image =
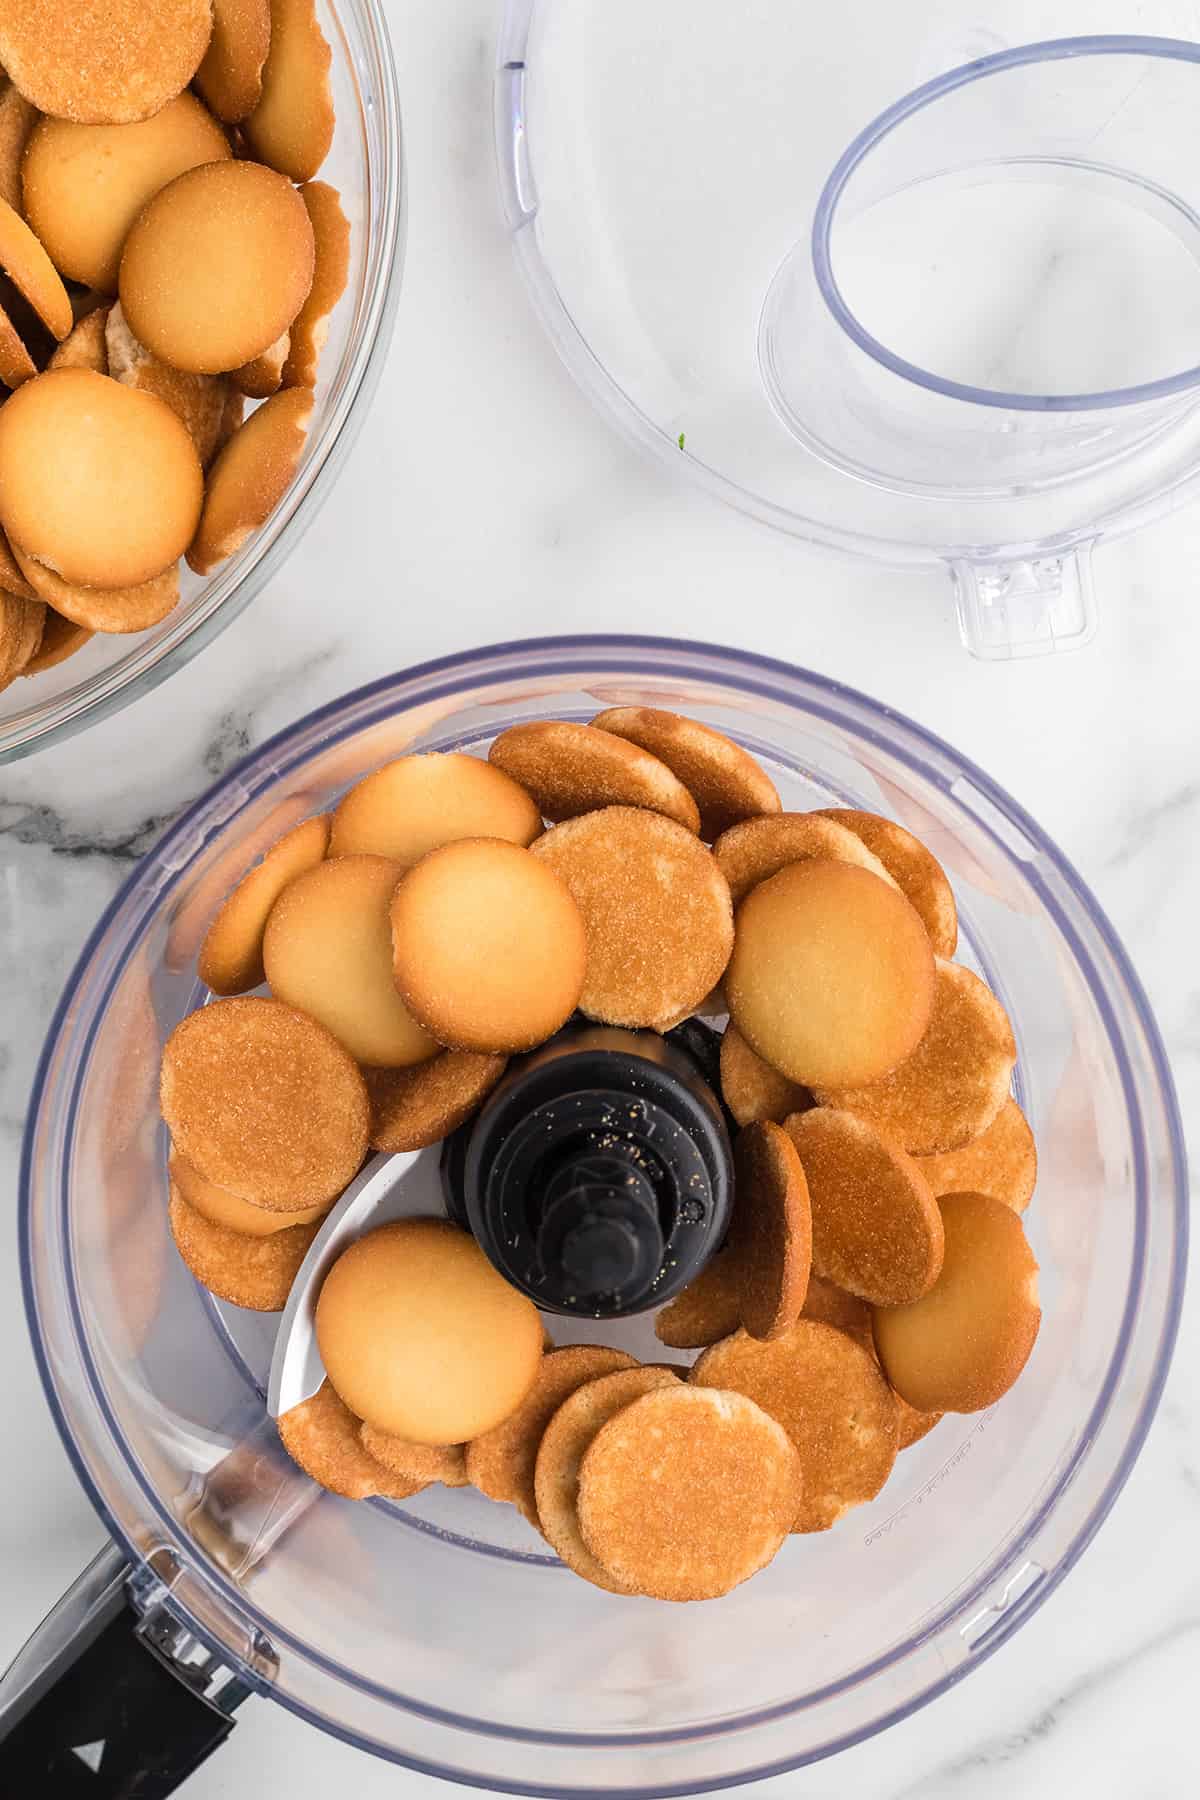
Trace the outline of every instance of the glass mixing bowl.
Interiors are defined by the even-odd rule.
[[[22,1257],[29,1321],[49,1399],[75,1467],[131,1566],[135,1600],[159,1606],[248,1685],[351,1743],[445,1777],[532,1794],[672,1794],[707,1789],[824,1757],[903,1716],[970,1672],[1046,1600],[1086,1546],[1129,1474],[1161,1392],[1182,1298],[1188,1194],[1180,1122],[1162,1044],[1137,977],[1097,903],[1037,825],[980,771],[917,725],[852,690],[775,661],[692,643],[601,637],[505,644],[394,676],[327,706],[266,744],[184,815],[127,881],[85,947],[49,1033],[29,1111],[21,1192]],[[162,1042],[204,995],[195,973],[196,947],[222,895],[264,845],[300,817],[329,807],[360,774],[406,750],[484,749],[500,729],[537,716],[580,718],[627,701],[677,707],[733,734],[766,763],[791,808],[847,802],[894,815],[920,834],[950,871],[962,913],[963,953],[992,983],[1011,1013],[1020,1053],[1017,1093],[1037,1129],[1042,1176],[1026,1223],[1042,1268],[1043,1332],[1020,1383],[986,1414],[949,1418],[901,1458],[883,1494],[825,1535],[791,1539],[770,1569],[722,1601],[686,1608],[609,1596],[570,1576],[516,1514],[471,1492],[433,1489],[404,1505],[336,1501],[278,1463],[262,1397],[276,1320],[216,1304],[185,1272],[166,1234],[165,1140],[155,1090]]]
[[[127,636],[99,635],[66,663],[29,679],[18,678],[0,696],[0,762],[17,759],[115,712],[179,670],[235,618],[283,565],[330,491],[365,413],[388,347],[402,271],[406,218],[400,108],[383,0],[318,0],[317,12],[333,53],[331,80],[338,122],[333,145],[319,176],[339,190],[352,230],[348,288],[331,320],[305,453],[292,485],[265,525],[208,579],[181,570],[181,601],[170,615],[151,631]]]

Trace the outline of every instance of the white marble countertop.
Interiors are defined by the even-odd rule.
[[[1012,666],[975,664],[959,648],[947,582],[840,563],[779,538],[677,484],[618,440],[573,387],[533,320],[513,269],[496,207],[488,104],[494,11],[490,0],[395,0],[410,166],[411,224],[407,272],[394,348],[370,419],[326,511],[274,585],[180,677],[89,735],[0,774],[0,1182],[15,1195],[19,1134],[37,1050],[63,981],[96,915],[167,820],[245,750],[320,702],[385,671],[487,641],[566,630],[630,630],[722,640],[794,661],[868,690],[945,736],[1025,803],[1083,872],[1124,938],[1148,988],[1171,1053],[1194,1153],[1200,1154],[1200,706],[1199,509],[1098,554],[1102,629],[1087,652]],[[1013,1642],[928,1710],[834,1762],[763,1785],[763,1796],[1057,1800],[1178,1799],[1200,1793],[1200,1554],[1200,1302],[1191,1302],[1162,1410],[1128,1486],[1077,1572]],[[0,1485],[0,1666],[103,1539],[51,1425],[26,1338],[12,1228],[0,1235],[1,1416],[7,1473]],[[229,1745],[187,1787],[193,1800],[272,1792],[307,1800],[349,1785],[363,1799],[449,1791],[348,1749],[265,1703],[246,1707]]]

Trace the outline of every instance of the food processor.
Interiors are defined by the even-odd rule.
[[[23,1289],[40,1372],[67,1451],[114,1541],[47,1620],[0,1685],[0,1763],[20,1793],[74,1769],[85,1791],[165,1794],[229,1732],[239,1704],[276,1702],[361,1749],[467,1784],[546,1796],[688,1794],[811,1763],[889,1725],[968,1675],[1049,1597],[1086,1547],[1131,1471],[1160,1395],[1179,1315],[1186,1253],[1187,1187],[1180,1121],[1160,1037],[1135,973],[1096,901],[1033,820],[964,757],[891,709],[837,683],[770,659],[691,642],[593,636],[498,645],[394,675],[326,706],[265,744],[188,809],[129,877],[84,948],[49,1031],[27,1117],[20,1208]],[[195,956],[216,906],[267,844],[385,761],[416,750],[485,751],[499,731],[539,717],[581,720],[624,703],[680,710],[733,736],[765,765],[789,810],[850,804],[897,818],[933,849],[956,888],[964,960],[991,984],[1010,1014],[1020,1052],[1014,1089],[1038,1136],[1041,1180],[1025,1223],[1041,1267],[1044,1325],[1022,1381],[987,1413],[949,1417],[901,1458],[884,1492],[826,1533],[791,1538],[769,1570],[723,1599],[686,1608],[607,1594],[575,1580],[518,1514],[469,1490],[428,1489],[410,1501],[351,1503],[323,1493],[283,1455],[268,1408],[268,1381],[281,1319],[218,1303],[186,1273],[167,1232],[167,1143],[156,1100],[159,1053],[174,1025],[205,1000]],[[651,1361],[657,1349],[650,1312],[600,1320],[545,1312],[556,1340],[614,1342]]]
[[[538,315],[579,384],[625,434],[723,500],[793,536],[887,565],[944,568],[954,579],[961,636],[973,655],[999,660],[1085,645],[1097,626],[1092,551],[1196,495],[1200,467],[1200,3],[1175,0],[973,0],[852,0],[807,19],[768,0],[729,10],[708,0],[507,0],[495,75],[495,130],[502,202],[514,253]]]

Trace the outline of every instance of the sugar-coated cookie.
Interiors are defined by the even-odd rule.
[[[735,943],[724,983],[731,1018],[752,1049],[778,1070],[801,1085],[878,1081],[913,1053],[926,1030],[933,1001],[934,960],[923,924],[898,889],[861,868],[828,859],[794,863],[754,887],[738,909]]]
[[[690,1383],[746,1394],[785,1429],[800,1457],[803,1494],[792,1528],[802,1532],[830,1529],[846,1511],[875,1497],[893,1468],[899,1443],[897,1413],[892,1391],[872,1355],[844,1332],[822,1323],[802,1318],[790,1333],[770,1343],[759,1343],[742,1332],[705,1352],[691,1370]]]
[[[364,1421],[360,1428],[360,1440],[368,1453],[390,1471],[404,1480],[430,1484],[439,1483],[448,1487],[462,1487],[468,1485],[465,1463],[465,1445],[432,1446],[417,1443],[384,1431]]]
[[[313,404],[311,391],[296,388],[280,392],[260,406],[230,436],[209,471],[202,516],[186,556],[190,567],[198,574],[208,574],[233,553],[268,519],[292,482],[302,456]]]
[[[736,1258],[740,1288],[740,1322],[751,1336],[763,1340],[778,1338],[794,1325],[803,1307],[812,1261],[813,1227],[807,1180],[793,1141],[782,1127],[766,1120],[742,1128],[734,1145],[735,1201],[729,1252]]]
[[[1024,1213],[1032,1197],[1037,1179],[1037,1151],[1033,1133],[1016,1100],[1010,1094],[989,1126],[962,1149],[915,1158],[934,1195],[968,1192],[987,1194],[1006,1203],[1017,1213]]]
[[[471,1117],[503,1076],[507,1063],[506,1056],[444,1050],[430,1060],[409,1068],[363,1068],[371,1103],[371,1144],[375,1150],[393,1153],[415,1150],[442,1141]]]
[[[635,745],[592,726],[565,721],[537,720],[511,727],[496,738],[489,751],[489,761],[515,779],[530,792],[546,819],[562,821],[611,806],[644,808],[671,818],[693,833],[699,833],[699,809],[685,787],[662,761]]]
[[[138,393],[92,371],[77,368],[51,371],[24,384],[0,410],[0,520],[14,549],[19,547],[74,585],[117,588],[138,586],[168,570],[191,541],[200,513],[204,479],[192,441],[174,413],[154,396]]]
[[[172,1189],[169,1208],[170,1231],[183,1261],[198,1281],[218,1298],[250,1311],[280,1312],[319,1226],[295,1226],[267,1236],[252,1236],[213,1222],[186,1203],[176,1189]]]
[[[332,854],[368,853],[386,856],[408,867],[432,850],[462,838],[499,838],[526,847],[542,834],[542,818],[531,797],[511,777],[477,757],[455,752],[410,755],[390,762],[355,784],[340,801],[333,815]]]
[[[687,828],[655,812],[622,806],[587,813],[554,827],[534,844],[531,854],[554,870],[568,886],[583,916],[587,942],[587,969],[579,1005],[591,1019],[614,1025],[663,1029],[676,1025],[699,1006],[724,974],[733,940],[732,910],[727,885],[710,851]]]
[[[909,1405],[921,1411],[977,1412],[991,1405],[1008,1391],[1025,1367],[1039,1330],[1038,1267],[1016,1211],[988,1195],[960,1194],[944,1197],[940,1202],[946,1249],[941,1274],[930,1292],[911,1305],[875,1309],[873,1322],[876,1347],[888,1380]]]
[[[325,1368],[335,1389],[360,1418],[391,1434],[427,1445],[459,1445],[488,1431],[517,1409],[534,1383],[542,1356],[543,1330],[535,1307],[500,1276],[471,1236],[443,1220],[410,1218],[370,1230],[342,1252],[326,1277],[315,1310],[316,1337]]]
[[[47,370],[66,368],[83,368],[102,375],[109,375],[106,330],[109,308],[103,306],[84,315],[56,348],[47,364]]]
[[[326,815],[318,815],[292,828],[267,849],[261,861],[247,872],[224,901],[208,929],[198,956],[198,975],[216,995],[229,996],[248,991],[265,981],[262,953],[263,936],[272,907],[290,882],[322,862],[329,846],[330,822]]]
[[[741,1269],[737,1258],[724,1249],[713,1257],[694,1279],[659,1312],[655,1320],[655,1334],[665,1346],[680,1349],[705,1348],[732,1334],[740,1326],[743,1289]]]
[[[229,377],[196,374],[178,370],[158,360],[132,335],[119,302],[106,313],[105,338],[108,373],[117,380],[137,390],[154,395],[168,405],[188,430],[202,466],[207,468],[217,453],[226,421],[230,387]]]
[[[942,1411],[922,1412],[912,1407],[899,1394],[895,1394],[898,1420],[898,1450],[903,1451],[921,1441],[941,1422],[945,1415]]]
[[[300,190],[314,232],[315,258],[314,276],[309,294],[290,329],[290,345],[282,376],[283,386],[315,387],[320,359],[327,341],[331,316],[347,285],[349,274],[351,232],[336,189],[322,181],[309,181]]]
[[[118,124],[149,118],[188,85],[207,47],[212,27],[211,0],[108,0],[99,5],[83,0],[6,0],[0,11],[0,63],[26,99],[49,116],[91,124]]]
[[[756,885],[794,863],[815,859],[842,862],[867,870],[891,886],[893,882],[880,861],[851,831],[818,813],[782,813],[747,819],[725,831],[713,846],[714,854],[728,881],[736,907]]]
[[[926,927],[936,956],[953,957],[958,939],[957,910],[952,888],[942,866],[920,839],[894,820],[868,812],[842,808],[825,811],[822,815],[854,833],[885,867],[917,911]]]
[[[720,1054],[720,1070],[722,1097],[738,1125],[743,1126],[765,1119],[781,1125],[792,1114],[805,1110],[814,1103],[809,1091],[774,1069],[752,1050],[735,1025],[730,1022],[722,1038]]]
[[[582,991],[588,950],[583,920],[566,881],[522,847],[496,838],[460,839],[428,853],[402,877],[391,904],[392,972],[401,997],[423,1027],[447,1047],[486,1053],[513,1053],[531,1049],[558,1031],[574,1011]]]
[[[607,709],[591,721],[593,726],[628,740],[664,762],[692,795],[700,811],[700,834],[710,843],[733,825],[748,817],[781,812],[781,800],[770,777],[747,751],[720,732],[693,719],[655,708],[631,706]]]
[[[281,1441],[294,1462],[309,1476],[328,1491],[356,1501],[376,1496],[404,1500],[421,1491],[428,1484],[422,1480],[407,1480],[391,1471],[368,1453],[361,1440],[361,1422],[344,1403],[327,1380],[316,1394],[279,1417],[277,1423]]]
[[[743,1394],[680,1384],[643,1396],[603,1425],[583,1455],[579,1477],[578,1516],[584,1543],[603,1568],[627,1589],[657,1598],[681,1602],[715,1598],[730,1591],[771,1562],[788,1535],[803,1499],[800,1460],[784,1428]]]
[[[332,53],[316,19],[314,0],[270,0],[271,28],[269,51],[262,71],[261,97],[243,122],[244,133],[253,155],[296,182],[306,182],[317,173],[332,143],[335,119],[329,76]]]
[[[291,1228],[314,1225],[326,1214],[329,1204],[287,1212],[275,1212],[253,1205],[207,1179],[173,1149],[168,1159],[168,1176],[174,1190],[187,1205],[213,1223],[234,1232],[253,1237],[266,1237]]]
[[[1008,1098],[1017,1049],[1009,1020],[1000,1002],[981,979],[963,966],[938,958],[929,1025],[909,1057],[877,1082],[815,1083],[818,1101],[854,1112],[871,1121],[915,1155],[924,1156],[963,1149],[990,1126]]]
[[[260,1206],[286,1211],[325,1203],[339,1195],[361,1166],[368,1148],[369,1105],[365,1085],[355,1062],[335,1038],[315,1021],[276,1000],[251,996],[219,1000],[189,1015],[176,1026],[164,1047],[160,1076],[160,1109],[180,1153],[211,1181]]]
[[[867,1302],[813,1272],[810,1276],[802,1317],[830,1325],[845,1332],[874,1355],[874,1345],[871,1308]]]
[[[272,907],[262,936],[262,961],[272,994],[325,1025],[358,1062],[380,1067],[407,1067],[434,1057],[439,1046],[412,1015],[393,984],[390,908],[402,868],[380,856],[354,856],[323,859],[286,882]]]
[[[213,0],[212,37],[194,78],[196,88],[216,117],[230,125],[245,119],[259,101],[262,89],[262,71],[270,44],[271,21],[269,0]]]
[[[13,286],[57,341],[63,339],[72,329],[74,319],[69,296],[61,278],[45,248],[16,209],[0,199],[0,267]]]
[[[26,577],[42,599],[59,613],[87,631],[120,634],[140,632],[157,624],[173,610],[179,599],[178,572],[174,566],[148,581],[131,587],[92,587],[66,581],[53,570],[15,547],[13,554]]]
[[[17,212],[23,208],[21,175],[21,167],[26,145],[39,116],[36,108],[24,98],[16,87],[9,83],[0,92],[0,197]]]

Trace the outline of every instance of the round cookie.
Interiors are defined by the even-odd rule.
[[[1036,1339],[1041,1317],[1037,1286],[1038,1267],[1017,1214],[1001,1201],[984,1195],[962,1194],[945,1197],[939,1202],[944,1226],[945,1252],[941,1276],[930,1291],[911,1305],[875,1309],[873,1324],[878,1355],[890,1382],[909,1405],[921,1411],[975,1412],[991,1406],[1007,1392],[1023,1371]]]
[[[38,112],[10,82],[0,93],[0,196],[13,210],[22,211],[21,164],[28,139],[38,119]]]
[[[310,1226],[320,1221],[329,1209],[329,1204],[287,1212],[273,1212],[254,1205],[209,1181],[173,1149],[168,1159],[168,1174],[173,1190],[186,1205],[212,1223],[238,1234],[253,1237],[266,1237],[292,1228]]]
[[[789,1119],[786,1127],[805,1173],[811,1205],[813,1266],[822,1277],[876,1305],[895,1305],[918,1299],[936,1281],[942,1261],[941,1217],[936,1203],[915,1162],[868,1123],[851,1114],[821,1107]]]
[[[23,573],[42,599],[59,613],[90,633],[129,634],[148,629],[166,617],[179,602],[178,570],[173,566],[150,580],[132,587],[94,587],[68,582],[43,563],[14,547],[13,553]]]
[[[489,751],[489,761],[519,782],[534,798],[544,818],[559,822],[608,807],[644,808],[672,819],[696,835],[701,819],[694,799],[662,761],[623,739],[590,726],[566,721],[539,720],[513,726],[495,739]]]
[[[502,1077],[507,1066],[507,1057],[460,1051],[443,1051],[425,1063],[405,1069],[363,1068],[371,1103],[371,1146],[377,1151],[393,1153],[411,1151],[442,1141],[474,1114]]]
[[[204,478],[190,437],[171,410],[153,396],[138,393],[85,368],[50,371],[25,384],[0,410],[0,521],[11,543],[53,570],[70,585],[121,588],[147,583],[170,568],[190,542],[200,515]]]
[[[53,352],[47,364],[47,371],[65,368],[83,368],[101,375],[109,375],[106,328],[109,309],[103,306],[83,316]]]
[[[216,117],[230,125],[244,120],[257,104],[262,90],[262,70],[270,46],[271,20],[269,0],[213,0],[213,27],[209,45],[195,75],[196,88]]]
[[[759,1056],[800,1085],[879,1082],[914,1052],[929,1024],[934,992],[934,961],[925,929],[914,909],[898,890],[865,870],[843,862],[811,860],[790,865],[753,888],[738,910],[736,939],[723,984],[733,1022]]]
[[[266,979],[263,961],[263,938],[270,912],[287,885],[322,862],[329,847],[330,819],[320,814],[297,825],[269,847],[261,861],[247,872],[227,897],[209,927],[198,954],[198,976],[212,992],[223,997],[243,993],[259,985]]]
[[[1017,1047],[1004,1007],[980,979],[963,966],[938,958],[928,1027],[910,1055],[887,1075],[868,1083],[859,1077],[847,1083],[824,1080],[814,1084],[818,1102],[854,1112],[878,1126],[914,1155],[924,1156],[962,1149],[992,1125],[1009,1094]]]
[[[810,1277],[802,1317],[830,1325],[848,1334],[875,1356],[871,1306],[857,1296],[813,1273]]]
[[[367,853],[386,856],[408,867],[436,848],[463,838],[497,838],[526,847],[542,834],[542,819],[532,799],[515,781],[480,758],[456,752],[409,755],[387,764],[361,780],[345,794],[333,814],[332,854]]]
[[[78,625],[46,606],[41,642],[36,652],[20,672],[24,675],[31,676],[62,663],[81,649],[92,639],[93,632]]]
[[[217,1298],[248,1310],[277,1313],[283,1309],[292,1285],[319,1227],[315,1224],[292,1227],[265,1237],[245,1234],[215,1223],[187,1204],[173,1188],[169,1208],[170,1229],[179,1253],[192,1275]]]
[[[793,863],[815,859],[842,862],[867,870],[890,885],[894,885],[884,866],[851,831],[821,815],[813,813],[781,813],[746,820],[724,832],[712,849],[728,881],[735,906],[739,906],[754,887]]]
[[[610,1592],[625,1593],[632,1591],[601,1566],[583,1540],[578,1513],[580,1469],[585,1453],[602,1427],[636,1400],[658,1389],[679,1387],[679,1377],[672,1371],[660,1367],[643,1366],[620,1370],[586,1382],[567,1397],[547,1424],[537,1451],[534,1479],[536,1510],[541,1531],[564,1564],[589,1582]]]
[[[270,0],[271,20],[270,48],[262,71],[261,98],[243,123],[246,139],[255,156],[296,182],[306,182],[317,173],[332,143],[335,118],[329,78],[331,51],[316,20],[314,0]]]
[[[279,390],[283,370],[290,348],[290,333],[286,332],[257,356],[230,373],[229,380],[238,391],[249,398],[266,399]]]
[[[659,1312],[655,1320],[656,1337],[667,1347],[687,1350],[705,1348],[732,1334],[740,1326],[743,1291],[742,1271],[736,1258],[725,1249],[713,1257],[696,1278]]]
[[[291,328],[289,350],[282,376],[283,386],[315,387],[317,381],[319,360],[328,338],[330,318],[346,287],[350,263],[350,229],[336,189],[321,181],[309,181],[300,190],[314,233],[315,263],[312,287]]]
[[[309,1015],[330,1031],[358,1062],[380,1067],[405,1067],[428,1060],[437,1053],[438,1045],[417,1022],[393,986],[390,906],[402,871],[399,865],[381,857],[355,856],[321,860],[286,883],[271,909],[262,938],[262,960],[267,982],[275,997]]]
[[[104,4],[86,4],[79,0],[6,0],[0,11],[0,62],[23,95],[44,114],[88,124],[121,124],[150,117],[189,84],[207,47],[212,23],[211,0],[104,0]]]
[[[748,752],[723,734],[700,722],[666,711],[645,707],[617,707],[602,712],[591,721],[592,726],[616,735],[654,755],[672,771],[692,795],[700,811],[700,836],[711,842],[744,818],[781,812],[781,799],[768,775]]]
[[[61,278],[45,248],[17,210],[0,200],[0,268],[55,339],[60,340],[67,336],[75,323],[70,300]]]
[[[204,164],[174,178],[148,202],[127,235],[120,263],[119,292],[125,316],[135,337],[161,360],[188,372],[214,374],[236,369],[264,351],[289,328],[309,292],[314,272],[314,235],[302,199],[284,176],[255,162],[231,160]]]
[[[356,1174],[368,1150],[369,1107],[365,1085],[356,1064],[334,1037],[315,1021],[272,998],[242,997],[217,1001],[189,1015],[176,1026],[164,1047],[160,1076],[161,1112],[180,1154],[211,1181],[260,1206],[281,1211],[324,1204],[336,1197]]]
[[[276,1423],[283,1446],[297,1466],[328,1491],[356,1501],[376,1496],[401,1500],[420,1492],[428,1483],[399,1477],[366,1452],[360,1437],[360,1422],[341,1400],[327,1380],[315,1395],[280,1416]]]
[[[535,1306],[505,1282],[470,1235],[442,1220],[409,1218],[371,1230],[341,1253],[326,1277],[315,1310],[317,1344],[332,1385],[359,1417],[388,1433],[427,1445],[460,1445],[490,1429],[518,1408],[535,1380],[543,1352],[542,1326]]]
[[[267,520],[288,489],[300,463],[313,406],[312,393],[305,389],[290,389],[273,396],[237,427],[219,452],[209,474],[202,516],[186,557],[189,565],[197,574],[206,575],[241,547],[245,540]]]
[[[423,1485],[437,1483],[454,1488],[468,1485],[464,1445],[431,1446],[412,1442],[364,1422],[360,1428],[360,1439],[366,1452],[391,1472],[406,1481],[419,1482]]]
[[[184,91],[150,119],[127,125],[81,125],[55,118],[43,118],[30,135],[22,170],[24,215],[63,276],[110,295],[116,292],[123,243],[142,209],[167,183],[196,166],[231,158],[227,136],[198,99]]]
[[[787,1132],[774,1123],[763,1121],[746,1126],[739,1134],[734,1147],[735,1177],[735,1207],[729,1247],[736,1260],[741,1287],[740,1312],[742,1325],[751,1336],[764,1341],[780,1337],[794,1325],[803,1307],[812,1260],[812,1222],[808,1189],[799,1156]]]
[[[987,1194],[1003,1202],[1022,1215],[1030,1203],[1037,1181],[1037,1152],[1033,1133],[1016,1100],[1010,1094],[989,1126],[962,1149],[914,1158],[936,1198],[949,1193],[973,1192]]]
[[[814,1103],[807,1089],[793,1082],[773,1068],[754,1052],[734,1025],[730,1022],[722,1038],[720,1054],[721,1095],[738,1126],[746,1126],[756,1121],[768,1120],[780,1125],[793,1114],[807,1109]]]
[[[736,1393],[679,1385],[641,1397],[600,1428],[583,1457],[579,1480],[578,1519],[585,1543],[602,1567],[627,1589],[665,1600],[688,1601],[720,1597],[766,1566],[779,1551],[795,1520],[803,1492],[799,1458],[784,1429],[752,1400]]]
[[[524,848],[495,838],[461,839],[430,852],[402,877],[391,904],[392,972],[401,997],[426,1030],[448,1047],[487,1053],[513,1053],[531,1049],[553,1035],[575,1010],[583,986],[587,953],[584,924],[567,884]]]
[[[549,1351],[543,1358],[533,1386],[519,1407],[507,1419],[466,1446],[466,1475],[471,1484],[493,1501],[514,1504],[535,1528],[539,1525],[535,1491],[535,1471],[539,1446],[552,1418],[569,1396],[582,1386],[601,1377],[637,1366],[634,1358],[621,1351],[597,1345],[577,1345]]]
[[[785,1429],[801,1459],[803,1497],[792,1526],[801,1533],[830,1529],[846,1511],[875,1497],[894,1467],[898,1443],[897,1411],[892,1391],[872,1355],[845,1333],[823,1323],[801,1319],[789,1334],[766,1345],[740,1333],[705,1352],[691,1370],[691,1383],[746,1394]]]
[[[672,1027],[694,1011],[722,978],[733,942],[732,910],[726,883],[711,854],[687,828],[654,812],[627,807],[610,807],[563,822],[534,843],[531,854],[554,870],[568,886],[582,915],[587,938],[587,969],[579,1004],[588,1017],[606,1024],[659,1030]]]
[[[953,957],[958,939],[957,910],[952,888],[939,862],[915,835],[891,819],[863,811],[842,808],[825,810],[821,815],[848,829],[877,857],[917,911],[926,927],[936,956]]]
[[[945,1415],[942,1411],[922,1412],[914,1409],[898,1394],[894,1394],[897,1408],[898,1424],[898,1451],[902,1451],[922,1440],[939,1424]]]
[[[105,329],[107,371],[113,378],[141,392],[152,394],[170,407],[188,431],[202,465],[207,468],[219,448],[231,390],[228,377],[192,374],[171,368],[150,354],[132,335],[119,302],[107,311]]]
[[[44,603],[0,590],[0,684],[7,686],[12,679],[24,672],[38,652],[42,640],[46,611]]]

